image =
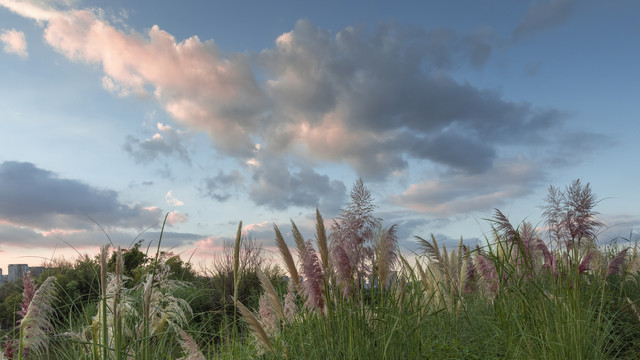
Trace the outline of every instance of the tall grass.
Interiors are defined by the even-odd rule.
[[[635,340],[640,336],[640,259],[637,246],[598,248],[595,239],[600,223],[595,220],[597,202],[588,186],[576,181],[564,190],[550,188],[544,215],[551,241],[546,243],[529,223],[514,224],[498,209],[489,221],[492,231],[474,249],[462,240],[448,248],[434,236],[416,237],[419,252],[408,258],[399,253],[396,225],[386,226],[375,215],[372,196],[360,180],[351,192],[351,201],[327,229],[323,218],[317,210],[315,232],[309,241],[292,220],[290,240],[274,224],[274,237],[288,277],[248,255],[240,223],[227,259],[197,287],[172,279],[159,248],[145,274],[131,284],[123,273],[122,251],[115,248],[115,271],[107,272],[108,247],[103,248],[100,255],[100,296],[96,302],[83,304],[83,313],[71,320],[56,323],[52,308],[41,305],[51,322],[29,327],[29,312],[25,312],[11,349],[17,349],[12,358],[28,358],[47,359],[231,359],[260,357],[266,359],[399,359],[403,358],[454,359],[638,359],[640,347]],[[25,302],[35,306],[53,294],[54,277],[35,290],[25,281]],[[217,306],[193,315],[192,308],[205,299],[220,299]],[[206,291],[207,284],[219,287],[217,291]],[[256,292],[245,290],[252,285]]]

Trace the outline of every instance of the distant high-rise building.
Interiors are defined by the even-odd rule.
[[[45,271],[45,267],[41,266],[36,266],[38,267],[28,267],[28,271],[31,273],[31,277],[35,279],[36,278],[41,275]]]
[[[29,268],[30,267],[26,264],[9,264],[8,267],[8,282],[14,282],[14,281],[22,279],[23,276],[28,272]]]

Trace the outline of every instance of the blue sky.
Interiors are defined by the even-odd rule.
[[[292,218],[310,239],[313,235],[313,215],[317,206],[327,221],[338,214],[356,180],[361,176],[373,194],[385,225],[398,224],[402,249],[414,250],[412,236],[433,234],[446,243],[462,236],[472,242],[484,237],[493,208],[500,208],[515,224],[525,219],[542,228],[540,206],[550,185],[563,187],[578,178],[589,183],[600,199],[600,220],[608,225],[599,238],[603,243],[640,227],[636,136],[639,122],[640,4],[630,1],[441,2],[332,1],[305,3],[290,1],[183,2],[129,1],[43,1],[0,0],[0,268],[9,263],[40,264],[42,259],[62,256],[71,260],[77,252],[91,254],[108,240],[93,221],[101,225],[115,243],[128,246],[141,231],[146,244],[156,239],[163,215],[170,213],[164,245],[206,264],[242,219],[245,229],[269,249],[273,244],[273,223],[287,230]]]

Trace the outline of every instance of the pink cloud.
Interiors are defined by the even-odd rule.
[[[246,233],[250,232],[263,231],[267,229],[271,230],[273,226],[271,222],[265,221],[263,222],[252,224],[248,224],[244,226],[243,227],[243,232]]]
[[[181,213],[177,211],[172,211],[174,212],[169,213],[167,218],[167,222],[170,226],[174,226],[180,223],[186,223],[188,219],[188,215],[186,214]]]
[[[3,30],[0,35],[0,39],[4,44],[3,51],[7,53],[12,53],[17,55],[24,59],[28,57],[27,46],[24,33],[14,29],[9,30]]]
[[[155,25],[144,34],[119,30],[89,10],[74,10],[51,18],[45,30],[45,40],[69,59],[102,65],[104,73],[103,86],[110,91],[122,95],[153,96],[163,104],[167,112],[180,122],[207,131],[213,140],[224,150],[234,153],[249,153],[254,146],[249,134],[255,132],[259,124],[258,117],[264,109],[263,93],[257,84],[246,56],[237,54],[227,59],[212,41],[201,42],[197,35],[179,42],[169,33]]]
[[[224,250],[224,238],[220,237],[206,237],[196,242],[195,246],[198,250],[195,252],[201,257],[205,257],[214,255],[222,253]]]
[[[50,19],[56,15],[59,12],[50,6],[56,1],[40,2],[37,4],[27,1],[11,0],[0,0],[0,5],[5,7],[17,14],[24,17],[33,19],[39,22],[45,21]]]
[[[47,231],[43,231],[41,232],[44,237],[63,237],[76,234],[84,233],[88,232],[86,230],[82,229],[61,229],[55,228]]]

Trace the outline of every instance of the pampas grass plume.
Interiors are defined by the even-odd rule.
[[[52,306],[52,302],[55,297],[56,290],[55,285],[55,277],[51,276],[37,289],[29,305],[26,313],[20,324],[20,333],[21,333],[19,358],[23,350],[28,348],[30,353],[34,352],[40,354],[48,349],[46,332],[54,330],[51,321],[53,317],[54,310]]]
[[[237,303],[237,307],[240,313],[243,317],[252,330],[254,334],[263,346],[271,352],[273,352],[273,347],[269,338],[267,334],[254,314],[248,309],[237,299],[233,300]]]
[[[288,271],[295,285],[298,289],[298,291],[301,291],[301,288],[299,276],[293,257],[278,227],[274,223],[274,229],[276,237],[276,243],[283,260]]]
[[[320,263],[316,253],[310,240],[305,243],[303,248],[299,249],[302,262],[302,271],[305,278],[303,282],[303,287],[304,293],[307,297],[306,306],[317,309],[321,314],[324,308],[323,291],[323,275]]]
[[[607,277],[611,275],[620,274],[621,269],[626,259],[626,254],[629,249],[630,248],[626,248],[622,250],[618,252],[618,253],[613,259],[610,263],[607,270]]]
[[[271,282],[266,275],[262,270],[258,270],[257,273],[262,287],[267,298],[269,304],[271,308],[280,321],[284,321],[285,317],[284,310],[280,298],[277,293]]]

